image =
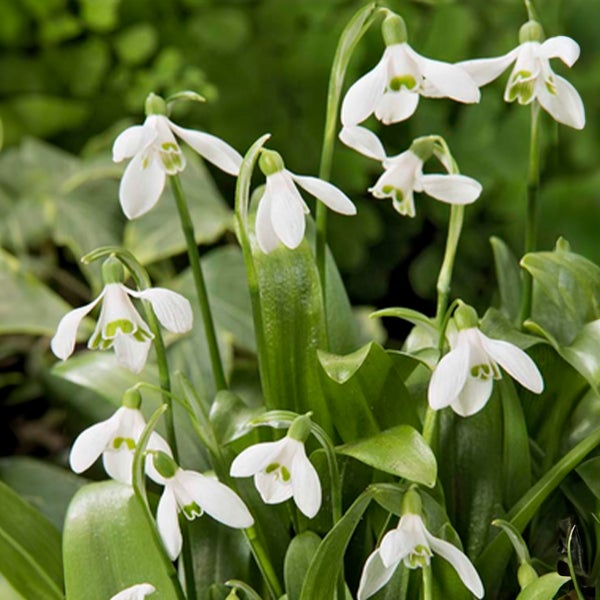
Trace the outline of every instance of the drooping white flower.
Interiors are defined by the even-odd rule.
[[[421,568],[430,564],[431,557],[436,554],[448,561],[455,570],[466,587],[478,598],[483,598],[484,594],[483,584],[474,566],[464,553],[452,544],[440,538],[433,536],[427,529],[420,515],[408,513],[402,516],[396,529],[386,533],[379,548],[374,551],[368,558],[362,572],[357,599],[364,600],[373,595],[390,580],[399,564],[403,562],[406,567],[412,569]]]
[[[247,448],[235,458],[231,466],[230,474],[234,477],[254,476],[254,483],[263,501],[268,504],[277,504],[293,498],[300,511],[309,518],[313,518],[319,511],[322,499],[321,484],[316,470],[306,455],[303,442],[288,435],[279,441],[255,444]]]
[[[344,97],[341,110],[341,119],[343,127],[354,127],[374,113],[378,120],[386,124],[396,123],[407,119],[416,111],[420,96],[441,98],[446,97],[465,103],[479,102],[480,96],[478,87],[468,74],[459,66],[423,57],[412,49],[406,40],[406,30],[403,19],[396,15],[389,15],[384,21],[382,28],[385,41],[387,46],[381,59],[376,66],[353,84]]]
[[[169,557],[174,561],[180,553],[182,545],[182,537],[178,519],[179,512],[183,513],[188,520],[192,520],[205,512],[218,521],[234,528],[247,528],[253,526],[254,520],[241,498],[228,487],[217,480],[194,471],[181,469],[170,459],[163,454],[157,453],[153,462],[163,479],[164,489],[157,508],[157,527]]]
[[[394,209],[402,215],[415,217],[414,192],[423,192],[440,201],[452,204],[470,204],[478,198],[482,190],[481,184],[473,178],[458,174],[423,174],[424,159],[410,149],[394,157],[385,158],[382,163],[385,170],[376,183],[369,191],[377,198],[392,198]]]
[[[96,327],[88,343],[90,349],[106,349],[114,347],[118,363],[136,373],[140,372],[145,364],[153,335],[131,302],[129,296],[149,301],[161,324],[167,329],[175,333],[183,333],[191,330],[193,317],[189,301],[178,293],[162,288],[150,288],[140,291],[130,289],[120,283],[107,283],[98,297],[89,304],[71,311],[62,318],[51,341],[51,349],[58,358],[65,360],[73,353],[77,330],[83,318],[102,300],[102,307]]]
[[[523,350],[508,342],[487,337],[476,326],[461,329],[454,335],[450,337],[451,351],[442,358],[433,373],[428,390],[428,400],[431,407],[436,410],[449,406],[458,414],[464,417],[475,414],[484,407],[491,395],[494,379],[501,379],[500,366],[513,378],[526,388],[535,393],[542,393],[544,385],[542,377],[535,363]]]
[[[86,470],[102,455],[104,468],[110,477],[125,484],[131,485],[132,479],[132,465],[137,443],[146,425],[145,420],[139,408],[139,403],[135,404],[124,400],[124,404],[108,419],[92,426],[81,432],[74,442],[69,459],[72,470],[77,473],[81,473]],[[166,441],[157,432],[151,432],[147,447],[151,450],[160,450],[171,456],[171,451]],[[145,467],[148,476],[160,483],[162,479],[155,470],[151,459],[147,457]]]
[[[177,126],[163,114],[151,113],[155,104],[157,113],[165,113],[164,101],[152,94],[146,103],[148,115],[143,125],[129,127],[118,136],[113,145],[113,161],[120,162],[125,159],[132,158],[123,175],[119,191],[120,202],[124,213],[130,219],[138,217],[149,211],[161,196],[167,175],[173,175],[183,170],[185,166],[185,158],[179,146],[175,136],[180,137],[199,154],[225,172],[237,176],[242,160],[241,155],[225,142],[215,136],[202,132]]]
[[[310,212],[295,184],[300,186],[335,212],[347,215],[356,215],[356,208],[349,198],[335,186],[330,183],[315,177],[297,175],[284,168],[283,161],[278,153],[268,150],[263,150],[259,164],[266,177],[266,189],[259,203],[256,216],[255,227],[257,242],[263,252],[268,253],[275,249],[281,241],[289,249],[297,248],[304,236],[305,228],[305,214]]]
[[[148,583],[143,583],[134,585],[125,589],[113,596],[112,596],[110,600],[144,600],[149,595],[153,594],[156,590],[154,586]]]
[[[541,26],[532,20],[522,27],[520,36],[521,44],[503,56],[486,59],[478,59],[461,62],[459,66],[467,71],[479,86],[483,86],[495,79],[514,62],[514,66],[505,89],[504,100],[510,102],[516,100],[524,106],[537,100],[543,109],[549,113],[556,121],[576,129],[582,129],[585,124],[585,110],[579,93],[568,81],[554,73],[551,69],[549,59],[558,57],[570,68],[577,60],[580,53],[579,45],[571,38],[564,36],[551,37],[542,43],[538,40],[542,38]]]

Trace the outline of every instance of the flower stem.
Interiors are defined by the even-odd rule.
[[[217,341],[216,334],[205,282],[195,240],[194,228],[185,198],[181,183],[177,175],[170,176],[170,178],[183,232],[185,237],[188,255],[205,330],[216,389],[221,390],[228,389]]]
[[[271,595],[275,600],[280,598],[283,594],[283,590],[268,556],[258,538],[254,526],[244,530],[245,536],[261,572],[266,582]]]
[[[539,104],[535,101],[531,107],[531,121],[528,176],[527,183],[527,208],[524,250],[525,254],[536,250],[537,242],[537,221],[539,186],[540,182],[539,167]],[[531,316],[533,281],[531,274],[524,269],[523,274],[523,290],[520,315],[521,324]]]
[[[421,568],[422,574],[422,600],[432,600],[433,596],[432,587],[432,577],[431,566],[427,565]]]

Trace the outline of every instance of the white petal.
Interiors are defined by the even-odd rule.
[[[549,38],[541,44],[539,51],[540,55],[547,59],[557,57],[561,59],[566,65],[570,67],[578,60],[580,53],[580,48],[578,43],[569,37],[565,36],[557,36]]]
[[[491,358],[495,361],[517,381],[526,388],[535,393],[541,393],[544,387],[544,383],[541,375],[534,361],[522,350],[516,346],[506,341],[491,339],[480,332],[482,346]]]
[[[429,404],[434,410],[438,410],[451,404],[457,397],[464,385],[468,375],[469,365],[469,348],[467,343],[459,343],[456,348],[444,356],[439,363],[433,373],[429,384],[428,393],[428,400]]]
[[[181,551],[182,543],[182,537],[179,525],[177,503],[174,495],[170,487],[166,486],[161,497],[158,505],[156,518],[158,530],[169,557],[174,560],[178,557]]]
[[[144,368],[151,345],[151,340],[145,340],[141,342],[136,340],[130,335],[126,335],[118,332],[114,339],[113,345],[118,363],[134,373],[140,373]]]
[[[299,446],[296,451],[292,464],[291,475],[294,501],[302,513],[309,518],[313,518],[318,512],[321,506],[322,498],[322,493],[320,481],[316,470],[306,455],[304,446],[301,442],[297,442]]]
[[[497,78],[501,73],[505,71],[512,62],[515,61],[519,52],[519,46],[506,54],[498,57],[491,58],[477,59],[464,61],[457,63],[457,66],[467,72],[478,86],[483,86]]]
[[[103,463],[105,470],[110,477],[115,480],[128,485],[131,485],[132,481],[132,467],[134,455],[133,451],[126,449],[122,449],[115,451],[105,451],[103,454]]]
[[[397,528],[386,533],[380,545],[380,556],[384,566],[392,566],[396,565],[408,555],[412,551],[416,544],[415,540],[411,537],[409,533],[401,529]]]
[[[141,125],[129,127],[125,130],[115,139],[112,150],[113,158],[113,162],[119,162],[127,158],[131,158],[154,141],[157,136],[157,132],[154,128]]]
[[[376,118],[386,125],[403,121],[409,118],[415,112],[419,102],[419,94],[415,92],[403,89],[397,92],[387,91],[381,96],[376,106],[375,111]]]
[[[461,102],[470,103],[479,102],[480,98],[480,93],[477,85],[471,76],[459,66],[423,57],[407,46],[407,53],[417,64],[426,80],[427,86],[431,86],[436,90],[435,95],[442,95]],[[427,95],[424,90],[423,95]]]
[[[484,379],[480,379],[469,376],[458,396],[450,405],[454,412],[463,417],[468,417],[480,411],[487,403],[491,395],[493,387],[493,378]]]
[[[170,128],[198,153],[210,162],[222,170],[232,175],[237,176],[242,162],[242,157],[234,148],[216,136],[207,133],[180,127],[169,121]]]
[[[268,442],[255,444],[247,448],[238,455],[232,463],[230,470],[231,477],[245,477],[253,475],[267,467],[278,455],[287,438],[283,438],[276,442]]]
[[[276,472],[267,474],[263,471],[254,474],[254,483],[263,501],[267,504],[277,504],[285,501],[292,497],[294,491],[291,482],[283,482]]]
[[[385,52],[383,57],[373,69],[364,75],[353,84],[347,92],[342,103],[341,114],[341,121],[344,126],[352,126],[357,125],[369,117],[374,111],[378,101],[384,91],[386,82],[386,66],[388,58]]]
[[[575,88],[566,80],[560,76],[554,75],[555,79],[555,94],[550,93],[542,83],[538,96],[538,100],[540,104],[556,121],[579,130],[583,129],[585,125],[585,111],[583,103],[579,94]]]
[[[365,600],[376,593],[379,590],[390,580],[398,565],[398,563],[386,568],[381,559],[379,550],[375,550],[368,558],[363,568],[362,572],[357,596],[357,600]]]
[[[289,174],[284,171],[280,171],[267,177],[266,184],[267,188],[266,192],[271,196],[271,221],[277,236],[286,247],[293,249],[299,246],[303,239],[305,228],[304,203]]]
[[[330,209],[341,214],[348,215],[356,215],[356,208],[350,199],[344,193],[331,183],[315,177],[307,176],[301,176],[288,172],[296,183],[312,195],[324,203]]]
[[[220,522],[235,528],[248,528],[254,524],[254,520],[244,503],[238,495],[228,487],[219,481],[192,471],[181,470],[176,476],[197,504],[209,515]]]
[[[126,290],[131,296],[149,301],[160,323],[168,330],[175,333],[184,333],[190,330],[193,324],[193,315],[190,303],[184,296],[170,290],[163,288],[150,288],[140,291],[136,291],[129,289]]]
[[[467,588],[478,598],[483,598],[484,594],[484,590],[482,582],[474,566],[464,553],[451,543],[436,537],[426,531],[426,536],[432,550],[451,564]]]
[[[152,154],[147,159],[147,165],[142,153],[137,153],[127,166],[121,180],[119,191],[119,197],[122,209],[127,218],[132,219],[143,215],[153,207],[161,196],[165,182],[166,174],[156,156]]]
[[[113,596],[110,600],[143,600],[147,596],[154,593],[156,590],[154,586],[150,584],[146,583],[137,584],[128,588],[123,590],[117,594]]]
[[[436,199],[447,203],[460,205],[469,204],[475,201],[480,196],[482,189],[481,184],[473,178],[463,175],[447,175],[430,174],[421,176],[419,180],[424,192]]]
[[[72,354],[75,345],[77,330],[82,320],[94,307],[104,295],[104,290],[97,298],[88,304],[73,310],[63,316],[57,327],[56,332],[51,341],[51,348],[53,353],[60,359],[65,360]]]
[[[385,151],[381,142],[376,134],[365,128],[360,126],[344,126],[339,134],[339,139],[346,145],[367,157],[382,161],[386,158]]]
[[[266,190],[259,202],[255,223],[255,233],[258,245],[262,252],[267,254],[274,250],[279,244],[279,239],[273,227],[271,215],[272,207],[272,197]]]
[[[77,473],[83,472],[93,464],[109,444],[112,439],[114,432],[118,429],[119,423],[119,409],[108,419],[92,426],[84,430],[75,440],[71,450],[69,460],[71,469]]]

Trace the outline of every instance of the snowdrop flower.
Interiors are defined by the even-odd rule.
[[[357,598],[363,600],[373,595],[388,582],[401,562],[409,569],[422,568],[429,565],[434,553],[448,561],[455,570],[466,587],[478,598],[484,598],[484,588],[478,573],[467,556],[454,545],[440,538],[435,537],[428,531],[420,514],[405,511],[396,529],[386,533],[379,548],[368,557],[362,572]],[[412,503],[419,496],[415,491],[409,490],[405,497],[413,493]],[[420,508],[420,497],[417,503]]]
[[[146,101],[146,111],[147,117],[143,125],[129,127],[116,138],[112,148],[114,162],[120,162],[125,159],[132,159],[126,168],[120,184],[119,195],[121,205],[124,213],[130,219],[138,217],[149,211],[156,204],[162,193],[167,175],[175,175],[185,168],[185,158],[178,144],[175,136],[181,138],[199,154],[225,172],[237,176],[242,160],[240,154],[226,143],[215,136],[202,132],[180,127],[168,119],[166,105],[163,99],[151,93]]]
[[[83,431],[76,439],[72,447],[69,459],[72,470],[77,473],[81,473],[86,470],[102,455],[104,468],[110,477],[125,484],[131,485],[132,479],[132,465],[137,443],[142,434],[146,424],[144,417],[139,409],[141,402],[141,397],[138,390],[127,390],[123,397],[122,406],[108,419],[92,426]],[[171,451],[167,443],[159,434],[152,432],[148,442],[148,448],[152,450],[160,450],[171,456]],[[153,467],[152,461],[148,458],[145,465],[146,471],[151,478],[158,482],[163,481]]]
[[[266,254],[275,249],[280,241],[291,250],[299,246],[304,236],[305,228],[305,214],[310,212],[296,187],[296,183],[334,211],[346,215],[356,215],[356,208],[346,195],[330,183],[314,177],[296,175],[285,169],[281,156],[275,151],[263,150],[258,164],[266,177],[266,189],[259,203],[255,224],[256,237],[259,248]]]
[[[406,26],[403,19],[397,15],[390,15],[383,21],[382,32],[387,47],[379,63],[350,87],[343,101],[341,111],[341,120],[344,128],[356,126],[374,113],[378,120],[387,125],[408,119],[416,110],[420,96],[431,97],[447,97],[465,103],[479,102],[480,95],[477,85],[461,67],[423,57],[413,50],[407,42]]]
[[[144,600],[147,596],[152,594],[156,591],[155,587],[148,583],[140,583],[125,589],[113,596],[112,596],[110,600]]]
[[[205,512],[218,521],[234,528],[247,528],[253,526],[254,520],[244,503],[235,492],[215,479],[190,470],[185,470],[177,466],[170,456],[162,452],[156,452],[154,456],[154,466],[163,478],[164,489],[157,508],[157,526],[169,557],[174,561],[181,552],[182,537],[178,519],[179,512],[183,513],[188,520],[192,520]]]
[[[452,204],[469,204],[473,202],[481,195],[482,185],[474,179],[464,175],[454,174],[422,174],[424,162],[433,154],[433,143],[430,137],[424,137],[414,141],[409,150],[393,157],[385,158],[382,162],[385,170],[376,183],[369,191],[377,198],[391,198],[395,210],[402,215],[415,217],[414,192],[423,192],[440,201]]]
[[[458,414],[464,417],[475,414],[483,408],[489,399],[493,388],[493,380],[501,378],[500,366],[513,378],[526,388],[535,393],[542,393],[544,385],[542,377],[535,363],[523,350],[508,342],[487,337],[477,327],[477,316],[473,308],[461,304],[454,317],[459,331],[450,337],[451,351],[441,359],[431,378],[428,390],[428,400],[431,407],[436,410],[449,406]]]
[[[306,455],[304,443],[310,432],[310,421],[307,416],[300,416],[291,424],[287,436],[278,441],[256,444],[247,448],[235,458],[231,466],[230,474],[234,477],[254,476],[254,483],[263,501],[268,504],[282,503],[292,497],[301,512],[309,518],[313,518],[319,511],[322,499],[321,484],[316,470]]]
[[[149,301],[160,323],[167,329],[175,333],[183,333],[191,330],[193,317],[189,301],[175,292],[161,288],[150,288],[140,291],[131,290],[119,282],[122,278],[122,269],[116,259],[108,259],[114,261],[108,264],[109,269],[103,267],[105,286],[100,295],[89,304],[71,311],[62,318],[51,341],[51,349],[58,358],[65,360],[73,353],[77,330],[84,317],[102,300],[102,307],[96,327],[88,343],[88,348],[105,350],[114,346],[117,360],[120,364],[135,373],[140,372],[144,367],[153,337],[152,333],[133,305],[129,296]],[[115,265],[121,272],[112,274],[111,269]]]
[[[556,121],[576,129],[582,129],[585,124],[585,110],[580,96],[575,88],[567,81],[553,72],[549,62],[549,58],[559,58],[570,68],[577,60],[580,53],[579,45],[569,37],[563,36],[552,37],[540,44],[543,34],[541,26],[535,21],[529,21],[521,28],[519,36],[520,45],[506,54],[495,58],[470,60],[458,64],[467,71],[479,86],[483,86],[495,79],[514,62],[515,64],[505,89],[504,100],[510,102],[516,100],[523,105],[529,104],[537,100],[543,109],[549,113]]]

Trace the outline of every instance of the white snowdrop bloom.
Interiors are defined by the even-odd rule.
[[[392,198],[394,208],[398,213],[411,217],[415,217],[414,192],[423,192],[437,200],[447,203],[461,205],[473,203],[480,196],[482,189],[481,184],[473,178],[458,174],[423,174],[424,159],[411,149],[420,142],[416,141],[410,149],[394,157],[385,158],[382,163],[385,170],[373,187],[368,189],[374,197],[382,199]]]
[[[139,408],[141,400],[139,392],[132,390],[124,395],[123,404],[109,419],[93,425],[81,432],[75,440],[71,450],[69,460],[72,470],[77,473],[81,473],[86,470],[102,455],[104,468],[110,477],[125,484],[131,485],[132,479],[132,466],[136,447],[146,425],[145,420]],[[157,432],[151,432],[147,446],[148,450],[160,450],[171,456],[171,451],[166,441]],[[157,482],[163,482],[153,466],[150,457],[146,459],[145,468],[148,475]]]
[[[441,359],[433,373],[428,390],[428,400],[431,407],[436,410],[449,406],[458,414],[464,417],[475,414],[483,408],[491,396],[494,380],[502,378],[500,367],[527,389],[538,394],[542,392],[544,385],[542,377],[534,361],[522,350],[509,342],[490,338],[484,334],[475,326],[460,328],[457,333],[450,337],[451,350]]]
[[[395,123],[408,119],[416,110],[420,96],[440,98],[446,97],[465,103],[479,102],[480,94],[478,87],[468,73],[459,66],[426,58],[417,53],[407,42],[406,29],[403,19],[395,14],[386,18],[382,27],[386,48],[381,59],[374,68],[359,79],[350,87],[343,100],[341,111],[341,119],[343,127],[353,127],[367,119],[370,115],[375,114],[376,118],[385,124]]]
[[[433,554],[438,555],[447,560],[457,573],[466,587],[478,598],[484,598],[484,589],[481,580],[474,566],[465,554],[452,544],[440,538],[433,536],[427,529],[420,515],[408,513],[402,516],[396,529],[388,532],[384,537],[379,548],[374,551],[368,558],[363,568],[357,596],[358,600],[365,600],[382,588],[391,578],[401,562],[409,569],[421,568],[429,565]]]
[[[304,237],[305,227],[305,214],[310,212],[298,190],[296,184],[325,204],[331,210],[346,215],[356,215],[356,208],[349,198],[335,186],[328,182],[315,177],[297,175],[284,168],[283,161],[278,153],[270,150],[263,150],[259,162],[261,169],[266,176],[266,188],[258,206],[255,224],[256,239],[260,249],[265,253],[269,253],[277,247],[280,242],[290,249],[298,247]]]
[[[149,595],[153,594],[156,590],[154,586],[148,583],[143,583],[134,585],[123,590],[110,598],[110,600],[144,600]]]
[[[169,556],[173,561],[179,556],[182,546],[182,536],[177,515],[182,512],[188,520],[192,520],[205,512],[218,521],[234,528],[248,528],[254,524],[254,520],[243,501],[234,491],[214,478],[193,471],[180,468],[166,455],[159,452],[154,457],[155,468],[163,478],[164,489],[157,508],[157,527]]]
[[[193,318],[192,311],[189,301],[178,293],[162,288],[150,288],[140,291],[130,289],[120,283],[112,282],[106,284],[100,295],[89,304],[71,311],[62,318],[51,341],[51,349],[58,358],[65,360],[72,354],[75,345],[77,329],[85,316],[102,300],[102,307],[96,327],[88,343],[90,349],[106,349],[114,347],[117,360],[121,365],[136,373],[140,372],[145,364],[153,336],[147,325],[134,307],[130,297],[146,300],[150,303],[160,323],[167,329],[175,333],[183,333],[191,330]]]
[[[495,79],[513,63],[515,63],[504,92],[504,100],[512,103],[515,99],[524,106],[535,101],[558,122],[577,129],[582,129],[585,124],[585,110],[579,93],[568,81],[554,73],[551,69],[549,59],[558,57],[570,68],[577,60],[580,53],[579,45],[571,38],[564,36],[552,37],[541,43],[542,33],[541,26],[536,22],[530,21],[521,28],[520,45],[503,56],[493,58],[469,60],[458,64],[466,70],[480,87]]]
[[[247,448],[236,457],[231,466],[230,474],[234,477],[254,476],[254,483],[263,501],[268,504],[277,504],[292,498],[302,513],[312,519],[319,511],[322,500],[321,484],[315,468],[307,457],[303,441],[290,437],[289,432],[287,436],[278,441],[255,444]]]
[[[225,172],[237,176],[242,162],[242,156],[229,145],[217,137],[207,133],[181,127],[172,122],[166,115],[166,107],[163,99],[151,93],[146,103],[147,117],[143,125],[129,127],[118,136],[113,145],[113,161],[120,162],[125,159],[132,159],[126,168],[120,184],[119,195],[121,205],[124,213],[130,219],[138,217],[149,211],[156,204],[162,193],[167,175],[174,175],[183,170],[185,166],[185,158],[178,144],[176,136],[182,139],[199,154]]]

